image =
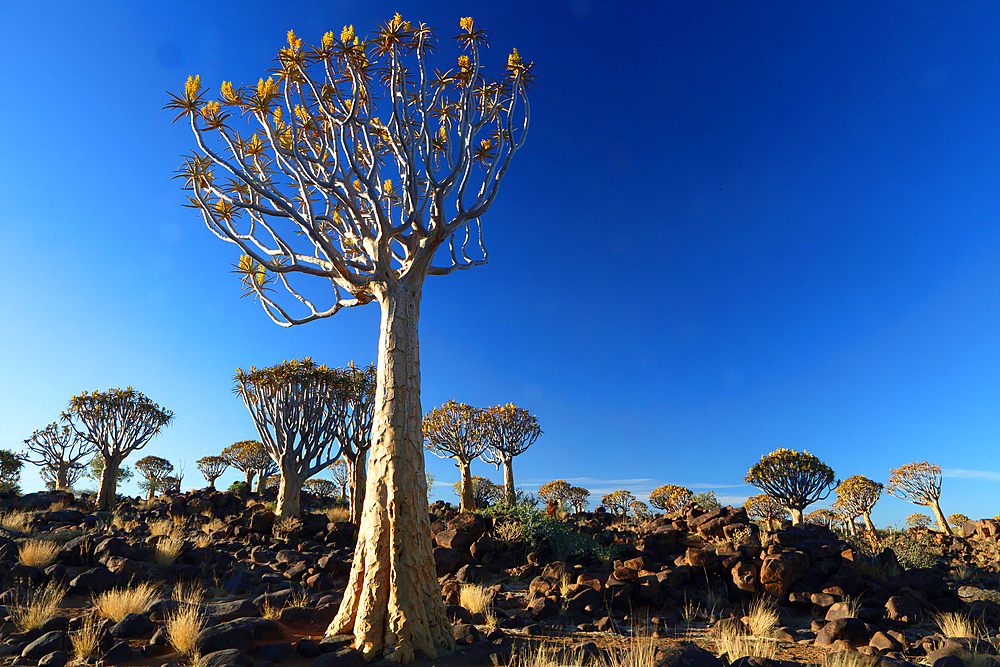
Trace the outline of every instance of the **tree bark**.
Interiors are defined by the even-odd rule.
[[[56,469],[56,490],[69,491],[70,489],[68,481],[68,467],[65,466],[61,466]]]
[[[255,473],[251,470],[247,470],[249,471],[245,471],[245,482],[247,486],[247,491],[252,491],[253,489],[252,483],[255,476]]]
[[[506,503],[509,507],[514,505],[516,496],[515,494],[514,481],[512,467],[512,458],[507,458],[503,460],[504,479]]]
[[[870,514],[862,514],[865,524],[866,528],[874,534],[876,529],[870,518]]]
[[[377,287],[375,295],[381,305],[381,316],[375,410],[366,494],[353,565],[339,612],[327,629],[327,634],[354,634],[354,645],[370,661],[380,654],[404,664],[414,660],[416,651],[431,659],[454,648],[454,635],[443,604],[432,553],[424,461],[417,326],[421,285],[391,284]]]
[[[953,534],[949,525],[940,508],[938,500],[934,497],[928,505],[932,510],[936,518],[940,531],[951,536]]]
[[[476,506],[474,497],[470,462],[459,460],[458,464],[461,472],[461,491],[460,510],[464,512],[471,512],[475,510]]]
[[[350,461],[350,479],[349,502],[350,520],[354,523],[360,525],[363,509],[367,479],[367,450],[358,453],[355,459]]]
[[[277,506],[275,512],[278,517],[282,519],[290,517],[296,517],[300,515],[300,493],[304,480],[301,476],[289,471],[282,471],[278,488]]]
[[[101,476],[100,489],[97,501],[98,509],[105,511],[110,511],[114,509],[116,501],[116,488],[117,476],[120,464],[118,457],[104,457],[105,464]]]
[[[800,527],[803,525],[803,514],[801,508],[793,508],[789,507],[788,509],[791,516],[792,525]]]
[[[262,474],[258,474],[257,479],[257,484],[255,492],[259,495],[265,494],[266,490],[266,486],[267,480],[266,475]],[[281,476],[284,477],[284,475]],[[279,488],[280,491],[280,485]]]

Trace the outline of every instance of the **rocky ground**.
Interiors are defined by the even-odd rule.
[[[847,542],[817,525],[762,534],[740,507],[705,512],[690,506],[680,519],[655,518],[640,525],[619,525],[606,513],[581,513],[563,520],[566,535],[591,535],[601,548],[569,556],[555,533],[528,538],[514,519],[459,513],[440,501],[430,506],[438,574],[458,645],[456,653],[419,665],[671,665],[884,664],[983,665],[995,662],[1000,608],[995,575],[999,526],[994,520],[970,521],[956,537],[916,532],[901,537],[891,550],[875,540]],[[361,664],[347,637],[322,636],[340,602],[356,539],[356,527],[332,512],[311,511],[298,520],[277,521],[266,501],[207,489],[145,502],[125,501],[114,514],[96,512],[67,493],[0,496],[0,588],[4,590],[0,612],[0,663],[60,667],[73,662],[108,665],[303,666],[331,667]],[[139,591],[145,583],[152,593],[140,608],[118,620],[98,615],[93,600],[109,591]],[[186,645],[168,632],[168,621],[190,609],[201,626]],[[971,637],[945,637],[934,618],[970,618]],[[776,622],[763,627],[751,611],[755,601],[770,601]],[[58,597],[50,613],[26,619],[43,592]],[[469,592],[480,592],[479,604],[469,601]],[[316,506],[306,497],[303,509]]]

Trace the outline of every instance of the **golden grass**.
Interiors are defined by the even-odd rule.
[[[753,600],[749,607],[747,617],[747,625],[750,636],[757,638],[769,638],[777,624],[779,618],[774,599],[763,597],[758,597]]]
[[[747,656],[774,659],[777,653],[777,642],[769,637],[749,636],[740,632],[735,625],[729,625],[714,638],[717,655],[721,657],[725,656],[727,662],[731,663],[741,657]]]
[[[44,569],[56,561],[61,545],[51,540],[35,539],[27,539],[20,547],[18,553],[18,559],[23,565]]]
[[[197,651],[197,638],[205,623],[205,619],[199,607],[192,605],[183,605],[176,612],[168,616],[165,622],[166,633],[170,643],[178,653],[190,658],[195,656]]]
[[[160,588],[148,582],[144,582],[128,588],[110,590],[93,597],[91,603],[97,613],[106,618],[119,622],[129,613],[142,613],[160,594]]]
[[[149,524],[150,534],[154,536],[157,535],[169,535],[174,533],[175,528],[173,520],[169,519],[160,519]]]
[[[205,593],[204,589],[197,585],[186,585],[182,583],[176,586],[172,592],[171,597],[175,600],[190,605],[198,605],[202,603],[205,597]]]
[[[330,522],[343,522],[350,521],[351,517],[349,509],[344,507],[332,507],[324,510],[323,514],[327,517]]]
[[[967,638],[975,638],[984,636],[983,628],[980,626],[967,615],[955,612],[946,612],[939,614],[930,614],[931,618],[938,627],[941,633],[944,637]]]
[[[225,521],[217,518],[214,518],[202,525],[202,531],[209,535],[214,532],[225,529],[227,525]]]
[[[164,539],[159,540],[152,555],[152,562],[163,567],[167,567],[173,564],[183,547],[183,540],[176,536],[172,535]]]
[[[8,606],[10,619],[21,632],[41,627],[59,613],[60,605],[67,592],[67,586],[49,583],[46,587],[28,590],[23,601],[17,601]]]
[[[199,534],[195,540],[195,546],[199,548],[205,548],[209,546],[212,542],[212,537],[207,534]]]
[[[459,604],[473,614],[485,613],[491,602],[494,594],[493,591],[483,586],[475,584],[461,584],[459,591]]]
[[[14,532],[23,533],[30,533],[28,526],[32,517],[29,513],[21,511],[13,511],[0,514],[0,527]]]
[[[98,655],[101,636],[101,621],[96,617],[91,616],[81,627],[79,630],[70,634],[70,639],[72,647],[72,656],[76,663],[83,663],[90,657]]]
[[[657,642],[649,637],[631,637],[623,647],[605,650],[599,657],[590,656],[579,646],[568,648],[560,644],[544,644],[534,649],[526,647],[513,655],[508,667],[575,667],[583,664],[589,667],[638,667],[653,664],[657,649]]]
[[[571,576],[569,573],[563,572],[560,577],[559,590],[560,596],[563,601],[567,603],[570,593],[569,588],[572,582]]]

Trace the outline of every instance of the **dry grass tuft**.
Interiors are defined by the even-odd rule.
[[[931,618],[938,627],[942,635],[949,638],[953,637],[958,638],[975,638],[984,636],[983,628],[980,626],[967,615],[955,612],[947,612],[939,614],[931,614]]]
[[[777,641],[767,637],[748,636],[742,633],[734,626],[728,626],[715,637],[716,653],[721,657],[726,656],[726,661],[730,664],[739,658],[744,656],[759,657],[773,660],[777,653]]]
[[[148,605],[158,598],[160,594],[160,588],[148,582],[144,582],[129,588],[110,590],[92,597],[92,605],[97,613],[116,622],[121,621],[128,613],[142,613]]]
[[[0,527],[10,531],[27,534],[31,532],[28,528],[32,515],[26,512],[20,511],[13,511],[0,514]]]
[[[205,597],[205,590],[198,585],[192,584],[187,585],[182,583],[176,586],[172,592],[171,597],[175,600],[190,605],[200,605],[203,601]]]
[[[166,633],[170,643],[178,653],[190,658],[195,657],[197,650],[197,638],[205,623],[205,619],[199,607],[192,605],[183,605],[177,612],[168,616],[165,622]]]
[[[341,522],[350,521],[351,517],[349,509],[344,507],[332,507],[324,510],[323,514],[327,517],[330,522]]]
[[[184,541],[176,536],[172,535],[164,539],[160,539],[155,546],[155,550],[152,555],[152,561],[156,564],[165,567],[173,564],[183,547]]]
[[[98,655],[101,636],[101,627],[102,623],[99,618],[91,616],[78,631],[71,633],[70,638],[72,649],[72,656],[76,663],[84,663],[87,659]]]
[[[207,548],[212,542],[212,537],[207,534],[199,534],[195,540],[195,546],[199,548]]]
[[[59,613],[60,605],[67,592],[66,586],[51,583],[44,588],[30,590],[26,592],[23,600],[19,600],[8,606],[10,619],[21,632],[41,627]]]
[[[28,539],[20,547],[18,553],[18,561],[27,566],[43,569],[47,567],[56,561],[61,545],[55,541],[39,539]]]
[[[774,600],[766,597],[758,597],[753,600],[750,605],[747,616],[747,626],[749,630],[750,636],[757,638],[769,638],[778,622],[778,614]]]
[[[170,519],[160,519],[149,524],[150,534],[154,536],[157,535],[171,535],[175,529],[174,522]]]
[[[459,590],[459,599],[460,605],[469,611],[473,615],[486,612],[494,595],[493,591],[483,586],[475,584],[462,584]]]
[[[202,525],[202,531],[209,535],[214,532],[226,529],[226,522],[218,518],[214,518]]]

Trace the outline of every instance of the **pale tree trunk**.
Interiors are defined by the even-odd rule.
[[[875,533],[875,527],[873,523],[870,518],[870,514],[862,514],[863,519],[866,527],[868,531]]]
[[[504,479],[506,503],[509,506],[513,506],[515,501],[515,494],[514,481],[512,467],[512,458],[507,458],[503,460]]]
[[[416,651],[431,659],[454,648],[454,635],[444,607],[432,553],[425,476],[417,328],[419,315],[420,285],[408,288],[400,285],[379,288],[376,295],[381,306],[381,316],[375,411],[365,500],[352,569],[339,611],[327,630],[327,634],[354,634],[354,645],[369,661],[380,654],[404,664],[414,660]]]
[[[275,511],[276,515],[280,518],[296,517],[300,515],[300,494],[303,483],[305,481],[303,477],[290,471],[282,471],[278,487],[277,507]]]
[[[247,491],[252,491],[253,489],[252,483],[255,476],[254,471],[250,470],[244,472],[245,476],[245,482],[247,486]]]
[[[56,469],[56,490],[70,491],[70,486],[68,482],[68,467],[63,466]]]
[[[98,509],[105,511],[110,511],[114,509],[116,501],[116,489],[117,475],[120,463],[118,457],[105,457],[104,463],[105,463],[101,476],[100,489],[97,501]]]
[[[256,494],[261,495],[266,492],[266,487],[267,477],[263,474],[259,474],[257,477],[257,484],[255,492]]]
[[[940,507],[937,499],[933,499],[928,505],[932,510],[936,518],[940,531],[949,535],[953,534],[951,529]]]
[[[471,512],[475,510],[476,506],[473,491],[473,487],[470,462],[459,460],[459,466],[461,473],[461,491],[460,510],[464,512]]]
[[[151,480],[146,480],[149,481],[149,488],[147,497],[147,501],[152,501],[155,497],[155,483]]]
[[[350,521],[356,524],[360,524],[362,515],[367,481],[366,451],[358,454],[355,460],[349,462],[350,474],[349,507],[350,517]]]
[[[801,527],[803,524],[803,516],[802,509],[798,508],[788,508],[789,513],[790,513],[793,526]]]

